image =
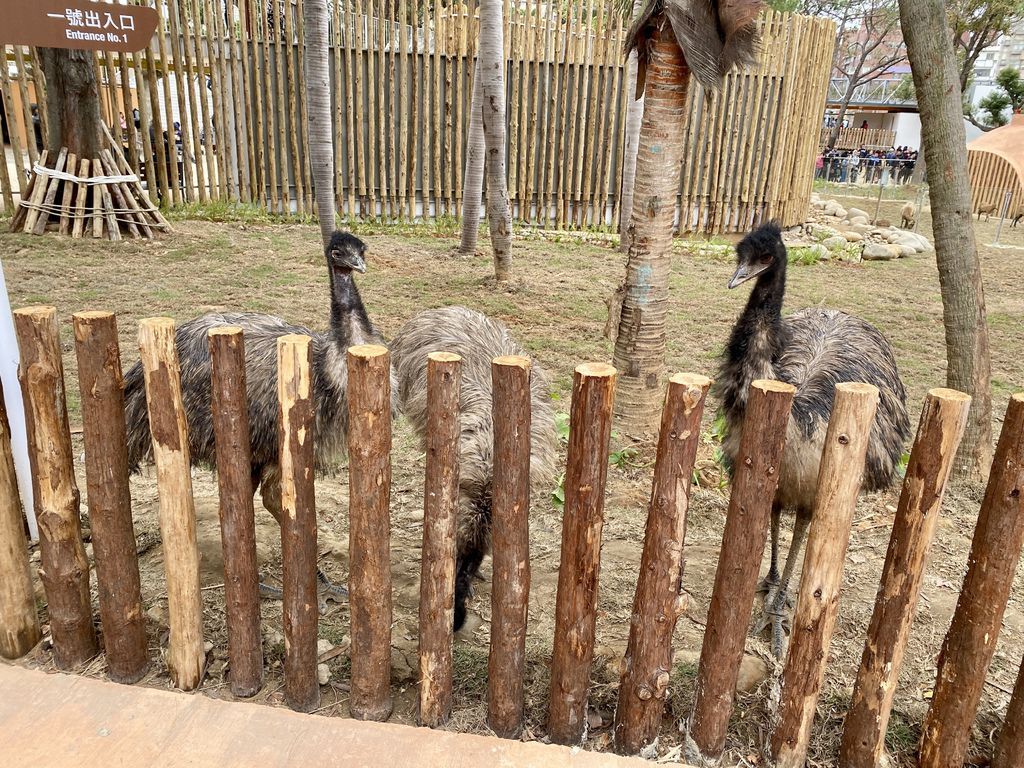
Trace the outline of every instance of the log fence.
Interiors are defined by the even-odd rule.
[[[649,749],[663,726],[672,666],[673,626],[685,606],[683,560],[688,493],[709,381],[695,374],[677,374],[670,380],[657,444],[647,526],[612,732],[616,750],[630,755]],[[975,535],[963,592],[939,658],[936,691],[923,728],[921,758],[925,768],[961,765],[1024,541],[1024,393],[1011,397]],[[843,766],[877,765],[950,465],[964,427],[969,397],[939,388],[928,393],[915,439],[843,739]],[[769,748],[777,765],[803,765],[837,611],[846,542],[878,391],[866,384],[837,384],[787,658]],[[348,350],[350,486],[351,715],[365,719],[387,719],[391,712],[391,594],[389,540],[391,409],[388,351],[365,345]],[[782,382],[753,382],[733,490],[688,728],[701,759],[719,756],[734,702],[738,658],[743,651],[793,390]],[[578,745],[586,734],[599,576],[602,511],[615,369],[593,362],[577,367],[574,383],[547,737]],[[142,602],[134,553],[120,404],[120,358],[113,315],[93,311],[74,316],[80,379],[91,401],[83,406],[86,470],[107,675],[129,684],[153,665],[138,616]],[[39,497],[47,619],[57,666],[72,670],[97,654],[88,586],[89,563],[82,551],[55,312],[49,306],[16,311],[36,486],[53,485]],[[492,634],[488,667],[487,718],[496,735],[516,739],[522,734],[530,558],[528,542],[530,360],[500,357],[493,362],[495,443]],[[157,469],[170,633],[165,663],[175,686],[188,691],[201,686],[205,663],[194,512],[173,323],[165,318],[141,320],[139,336]],[[311,343],[307,336],[280,339],[278,379],[285,635],[284,698],[297,711],[318,708],[316,519],[313,486]],[[441,727],[451,715],[455,523],[457,515],[459,358],[442,352],[431,357],[420,622],[420,724]],[[221,328],[209,334],[214,368],[212,412],[220,471],[231,688],[240,697],[264,689],[244,400],[244,339],[239,328]],[[15,659],[33,650],[41,634],[27,576],[28,552],[15,492],[0,497],[0,652]],[[1005,723],[995,736],[994,767],[1016,766],[1022,754],[1023,672],[1012,694]],[[0,428],[0,482],[10,486],[10,445]]]
[[[150,200],[163,206],[220,201],[256,204],[274,213],[313,214],[313,184],[306,143],[308,106],[304,89],[302,1],[227,3],[222,0],[162,0],[160,27],[147,49],[138,53],[103,53],[96,58],[101,114],[112,135],[110,158],[65,158],[60,170],[80,178],[107,176],[112,159],[119,175],[137,175],[145,185],[95,186],[92,204],[110,218],[151,230],[166,227]],[[477,0],[447,4],[412,1],[352,0],[332,4],[329,38],[337,214],[346,220],[435,220],[460,215],[479,20]],[[539,0],[505,1],[508,188],[514,218],[530,226],[614,228],[618,222],[628,84],[622,50],[629,21],[619,10],[594,0],[572,0],[556,5]],[[809,204],[818,125],[825,100],[834,34],[831,21],[768,10],[761,16],[762,53],[756,66],[728,75],[721,93],[711,98],[695,83],[688,92],[684,174],[676,204],[681,231],[746,232],[752,223],[774,217],[789,225],[802,221]],[[46,94],[32,49],[3,45],[0,106],[14,159],[13,177],[0,164],[0,203],[7,210],[28,200],[33,228],[48,223],[39,211],[65,212],[39,188],[35,200],[25,185],[41,151]],[[77,226],[88,187],[65,184],[68,222]],[[57,158],[43,158],[39,166],[54,168]],[[113,238],[119,228],[103,225]]]

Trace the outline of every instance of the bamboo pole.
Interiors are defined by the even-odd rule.
[[[140,118],[138,130],[141,136],[142,157],[137,159],[140,164],[144,166],[144,174],[150,196],[159,188],[153,160],[154,149],[147,126],[151,125],[151,106],[147,97],[148,81],[143,74],[143,51],[133,53],[132,62],[136,85]],[[137,0],[136,4],[142,5],[146,4]]]
[[[40,575],[46,594],[55,661],[59,669],[70,669],[90,659],[97,651],[89,591],[89,566],[81,539],[78,489],[75,483],[72,450],[65,399],[65,384],[56,311],[53,307],[29,307],[15,310],[14,319],[20,354],[19,378],[24,399],[35,514],[39,526],[41,561]]]
[[[431,133],[432,140],[434,208],[434,218],[440,218],[442,210],[442,201],[445,187],[442,174],[442,146],[441,137],[444,130],[444,124],[442,118],[442,107],[443,101],[442,82],[444,75],[444,63],[442,59],[442,44],[443,39],[441,19],[441,2],[430,3],[433,11],[433,43],[434,55],[433,78],[433,127]]]
[[[35,193],[32,199],[33,208],[29,211],[25,221],[24,232],[38,235],[42,235],[49,220],[49,212],[54,202],[60,182],[57,177],[46,174],[45,178],[40,179],[37,183]],[[53,170],[58,174],[63,172],[67,157],[67,148],[60,148]]]
[[[275,111],[277,126],[277,152],[280,164],[281,212],[290,215],[292,194],[289,166],[289,146],[286,127],[287,115],[285,50],[283,44],[283,18],[284,12],[279,4],[275,1],[273,15],[273,41],[275,53],[275,80],[276,98]]]
[[[296,187],[295,198],[298,213],[302,215],[306,209],[304,170],[299,150],[299,142],[302,128],[298,108],[297,92],[299,88],[301,61],[297,64],[295,60],[295,39],[293,25],[292,3],[286,3],[284,7],[285,61],[285,71],[288,85],[287,96],[289,127],[289,145],[292,161],[292,169]]]
[[[459,452],[460,422],[459,415],[461,358],[455,354],[435,352],[428,355],[427,378],[427,433],[422,561],[421,566],[419,636],[420,682],[418,723],[423,726],[436,727],[444,724],[450,715],[452,702],[452,651],[456,524],[459,500]]]
[[[995,453],[985,496],[981,506],[968,563],[968,569],[951,624],[939,656],[937,678],[932,703],[924,721],[920,758],[920,768],[959,767],[963,761],[986,676],[996,645],[1024,539],[1024,393],[1015,393],[1010,399]]]
[[[310,145],[309,136],[308,106],[306,96],[304,54],[305,49],[304,14],[302,8],[302,0],[295,0],[295,24],[297,41],[295,75],[298,104],[298,114],[299,136],[302,162],[301,167],[304,183],[306,210],[312,212],[316,210],[313,194],[313,186],[310,155],[308,149]],[[333,136],[334,126],[332,126],[332,149],[334,143]]]
[[[185,80],[183,76],[187,71],[184,61],[184,48],[179,29],[179,10],[177,0],[170,0],[168,12],[170,43],[168,50],[171,60],[170,65],[174,71],[175,91],[177,95],[182,144],[182,172],[184,188],[183,202],[187,202],[192,196],[194,187],[191,164],[189,160],[190,152],[190,136],[192,111],[185,97]],[[170,130],[170,138],[174,140],[173,130]],[[165,83],[165,88],[169,89],[169,83]],[[176,158],[176,149],[173,150]],[[175,161],[174,168],[178,167]],[[109,62],[110,53],[107,57]]]
[[[964,430],[971,398],[963,393],[947,389],[932,389],[926,398],[905,478],[868,634],[849,710],[845,719],[840,758],[843,768],[875,768],[883,759],[884,742],[903,657],[921,587],[925,561],[937,524],[953,458]]]
[[[363,83],[366,78],[372,81],[372,59],[367,52],[367,77],[363,78],[363,53],[364,49],[363,28],[364,16],[362,6],[362,0],[354,0],[355,9],[353,15],[355,30],[355,40],[356,46],[354,67],[355,77],[355,101],[357,114],[363,114],[364,105],[364,88]],[[367,176],[369,172],[372,154],[367,152],[367,146],[364,142],[363,126],[364,120],[359,120],[357,148],[359,153],[357,167],[359,199],[360,209],[365,216],[367,201]],[[370,187],[374,186],[370,175]]]
[[[261,111],[265,113],[266,137],[266,152],[267,156],[265,173],[269,176],[269,189],[266,194],[271,211],[277,212],[281,210],[279,190],[278,169],[279,160],[276,135],[277,103],[275,99],[277,77],[271,65],[271,53],[273,45],[270,35],[268,13],[262,9],[258,14],[253,11],[256,21],[254,27],[260,36],[260,44],[263,66],[260,75],[260,89],[262,93],[258,98],[263,99]],[[254,1],[253,8],[258,5]]]
[[[387,59],[385,49],[384,22],[384,10],[385,0],[378,0],[373,5],[377,18],[374,40],[377,62],[377,71],[376,84],[377,109],[371,112],[377,131],[377,168],[380,196],[380,219],[385,221],[389,194],[389,187],[387,170],[388,140],[385,126],[386,116],[385,86]]]
[[[245,42],[243,72],[245,83],[248,114],[248,123],[251,128],[253,146],[249,152],[254,155],[252,160],[256,198],[261,205],[269,205],[269,194],[266,161],[266,150],[265,137],[272,135],[272,131],[264,131],[264,120],[270,121],[269,108],[264,107],[264,92],[269,74],[269,67],[260,67],[261,60],[265,60],[261,51],[266,51],[266,42],[260,40],[261,23],[257,15],[257,7],[260,7],[259,16],[265,16],[265,6],[251,0],[246,3],[248,24],[245,33]]]
[[[16,659],[28,653],[42,638],[35,605],[35,598],[30,569],[27,541],[25,537],[22,505],[19,494],[12,450],[11,435],[2,386],[0,382],[0,656],[7,659]]]
[[[320,695],[317,674],[317,537],[313,478],[314,452],[313,434],[315,414],[312,386],[312,340],[309,336],[288,335],[278,338],[278,397],[280,408],[278,425],[280,453],[282,525],[282,551],[284,587],[283,602],[285,646],[285,701],[293,710],[308,712],[319,707]]]
[[[22,108],[22,113],[25,129],[26,144],[30,160],[30,167],[36,163],[39,156],[39,151],[36,146],[34,127],[31,117],[30,104],[32,103],[29,97],[27,82],[28,74],[21,45],[12,45],[16,68],[16,76]],[[39,111],[41,123],[45,118],[45,109],[39,103]],[[12,126],[11,134],[15,133]],[[46,136],[45,131],[42,136]]]
[[[683,553],[692,472],[700,437],[700,423],[710,382],[707,377],[691,374],[676,374],[670,379],[663,411],[644,544],[631,620],[629,640],[623,664],[613,731],[616,750],[625,754],[637,754],[658,736],[672,665],[672,637],[677,620],[685,608],[685,597],[681,592]]]
[[[566,476],[561,555],[556,603],[556,626],[552,661],[548,730],[552,743],[579,744],[586,724],[588,686],[594,641],[605,483],[608,464],[607,455],[616,372],[609,364],[591,363],[577,366],[574,377]]]
[[[346,4],[345,16],[344,37],[339,44],[344,46],[345,75],[345,93],[346,101],[345,118],[347,149],[346,164],[347,176],[347,215],[353,220],[357,218],[355,197],[356,193],[356,121],[355,117],[356,103],[354,99],[354,83],[356,76],[355,67],[360,63],[359,52],[354,50],[355,15],[350,4]],[[344,187],[339,178],[338,189],[340,194]],[[343,125],[339,114],[337,125]],[[339,94],[338,102],[340,110],[341,99]],[[335,8],[339,9],[339,4],[335,3]],[[339,69],[341,55],[339,51]],[[339,153],[341,147],[339,142]]]
[[[166,39],[169,29],[165,31],[165,23],[162,12],[156,34],[158,44],[160,72],[165,86],[163,90],[163,105],[166,118],[165,131],[167,135],[167,160],[169,177],[171,188],[171,199],[175,205],[182,202],[181,196],[180,179],[176,159],[177,155],[175,138],[173,129],[174,117],[172,106],[170,80],[170,73],[174,67],[174,63],[168,53]],[[158,133],[157,138],[158,144],[161,138]]]
[[[9,127],[9,139],[14,158],[14,166],[17,179],[19,195],[22,201],[28,200],[29,194],[25,187],[26,181],[24,159],[21,146],[19,133],[14,119],[13,98],[8,67],[0,67],[0,95],[3,99],[2,107],[5,112]],[[2,45],[3,56],[5,63],[7,60],[7,52],[6,45]],[[34,140],[34,136],[27,134],[27,142],[31,144]]]
[[[409,0],[398,0],[398,18],[396,24],[399,36],[398,45],[399,64],[396,68],[397,84],[401,113],[396,109],[391,110],[393,119],[400,120],[400,137],[397,148],[398,156],[397,198],[399,206],[399,217],[403,220],[411,220],[408,191],[410,173],[408,165],[409,159],[409,115],[413,105],[409,99],[409,48],[406,27]],[[395,46],[393,41],[392,46],[394,52]]]
[[[703,642],[696,685],[694,709],[690,724],[690,735],[702,755],[709,759],[716,759],[722,752],[756,590],[758,573],[767,537],[770,514],[778,482],[778,468],[783,456],[786,431],[795,390],[792,385],[772,380],[755,380],[750,387],[739,450],[734,466],[730,501]]]
[[[1015,768],[1024,765],[1024,661],[1021,666],[1010,702],[1008,706],[1003,726],[996,741],[991,764],[991,768]]]
[[[352,649],[352,669],[350,711],[354,719],[385,720],[393,710],[389,688],[392,606],[389,543],[389,511],[391,476],[391,424],[390,361],[387,349],[376,345],[356,345],[347,350],[349,423],[348,438],[350,485],[349,583]]]
[[[499,737],[518,738],[523,728],[525,656],[530,582],[529,540],[531,401],[531,364],[529,358],[514,356],[496,357],[492,363],[494,440],[494,471],[492,513],[493,564],[490,647],[488,663],[488,725]]]
[[[131,508],[122,374],[115,316],[106,312],[82,312],[73,316],[85,449],[87,492],[104,643],[109,677],[116,682],[131,684],[141,679],[148,666],[148,650],[141,596],[141,586]]]
[[[226,326],[208,331],[211,370],[212,418],[217,461],[220,521],[224,565],[225,601],[231,690],[236,697],[253,696],[261,687],[263,678],[263,661],[258,588],[250,433],[246,387],[244,342],[242,328]]]
[[[185,151],[184,164],[189,167],[188,155],[191,154],[195,160],[196,185],[200,202],[207,202],[209,197],[199,135],[200,134],[201,110],[197,103],[193,84],[197,78],[194,63],[195,53],[191,35],[188,34],[187,0],[175,0],[176,12],[176,26],[174,38],[180,52],[179,61],[184,61],[184,73],[187,86],[188,120],[182,124],[183,137],[187,130],[191,145],[191,152]],[[179,65],[177,81],[182,81],[182,71]],[[200,87],[200,93],[205,94],[205,87]]]
[[[146,161],[147,167],[154,166],[153,174],[158,186],[162,206],[166,206],[171,203],[167,172],[167,153],[163,137],[163,120],[160,114],[160,106],[157,71],[154,59],[154,52],[148,47],[145,51],[145,62],[147,74],[150,110],[149,114],[151,131],[143,131],[150,143],[151,151],[147,151]],[[158,28],[157,35],[162,34],[162,30]]]
[[[838,611],[839,594],[852,517],[861,485],[870,432],[879,398],[878,388],[865,383],[838,383],[836,387],[834,403],[826,434],[798,598],[793,621],[793,631],[782,677],[779,720],[772,734],[771,749],[778,768],[802,768],[805,762],[811,726],[825,670],[825,663]]]
[[[412,36],[410,72],[412,105],[410,119],[412,142],[410,149],[408,187],[408,215],[410,223],[415,221],[417,201],[417,175],[420,148],[423,141],[420,124],[420,84],[424,79],[420,64],[418,8],[419,0],[413,0],[408,6]]]
[[[366,0],[366,23],[367,93],[368,109],[366,113],[368,122],[367,131],[368,142],[366,155],[367,163],[366,169],[369,212],[370,219],[377,219],[377,198],[376,193],[378,188],[377,173],[383,174],[383,170],[378,167],[379,160],[376,147],[377,143],[377,122],[380,118],[378,103],[378,86],[383,89],[383,69],[378,73],[377,67],[380,50],[379,39],[375,30],[376,0]],[[357,4],[362,0],[356,0]]]
[[[61,208],[58,228],[59,234],[64,235],[70,234],[70,227],[71,223],[69,214],[73,192],[75,187],[73,183],[69,181],[65,181],[62,185],[61,192]],[[76,155],[69,152],[67,159],[67,168],[68,172],[73,174],[77,168]]]
[[[205,657],[202,629],[202,606],[199,582],[199,560],[186,419],[183,402],[173,320],[166,318],[147,318],[139,322],[139,343],[146,390],[149,419],[160,499],[159,521],[164,553],[164,568],[167,587],[170,635],[168,644],[167,663],[173,684],[184,691],[198,687],[203,674]]]

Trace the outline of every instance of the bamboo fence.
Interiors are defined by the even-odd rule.
[[[138,54],[99,53],[96,64],[103,118],[121,142],[125,158],[162,206],[216,200],[257,204],[277,213],[313,214],[313,185],[307,153],[301,1],[159,0],[162,24],[149,47]],[[331,4],[330,45],[337,211],[345,219],[427,220],[460,215],[478,22],[477,2],[428,4],[421,0],[350,0]],[[628,20],[600,0],[571,0],[556,7],[540,0],[504,0],[508,102],[508,183],[513,215],[518,222],[547,227],[615,227],[618,213],[628,86],[623,51]],[[690,89],[686,152],[678,202],[682,231],[742,231],[771,215],[790,225],[802,219],[809,200],[820,118],[824,107],[833,34],[830,21],[768,11],[762,16],[763,48],[757,67],[728,75],[721,94],[709,95],[696,85]],[[22,193],[41,145],[31,104],[39,103],[38,118],[45,121],[45,91],[32,49],[7,45],[0,87],[5,134],[14,158],[15,174],[0,173],[0,201],[7,210]]]

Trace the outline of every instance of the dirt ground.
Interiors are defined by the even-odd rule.
[[[175,233],[154,242],[108,242],[0,234],[0,249],[13,305],[53,304],[61,317],[69,409],[83,497],[85,486],[71,313],[88,308],[117,311],[125,368],[137,359],[137,323],[144,316],[167,315],[181,321],[205,311],[228,308],[269,312],[315,327],[327,326],[327,282],[316,226],[244,218],[236,221],[175,221]],[[503,320],[552,377],[557,410],[568,412],[572,370],[579,362],[611,359],[611,348],[603,336],[607,297],[622,278],[624,259],[607,237],[567,235],[517,238],[514,251],[518,281],[511,289],[496,289],[490,280],[490,256],[454,257],[454,228],[435,225],[416,228],[355,227],[370,246],[369,271],[358,280],[369,312],[387,338],[420,309],[450,304],[468,305]],[[822,303],[860,315],[882,329],[896,349],[914,425],[926,390],[945,384],[944,337],[934,253],[888,262],[838,262],[790,266],[786,310]],[[652,443],[640,441],[638,452],[614,464],[609,471],[599,599],[598,646],[592,676],[589,748],[607,749],[642,540],[653,458]],[[888,746],[899,765],[911,765],[933,684],[937,654],[956,603],[983,488],[961,487],[949,492],[935,540],[888,733]],[[898,489],[859,499],[845,571],[840,613],[813,732],[809,766],[832,766],[887,545]],[[666,763],[680,760],[678,723],[690,712],[693,681],[728,501],[728,487],[713,457],[712,401],[705,416],[706,431],[698,462],[701,485],[693,489],[686,546],[685,586],[692,600],[676,631],[677,664],[657,755]],[[724,289],[733,267],[729,249],[678,240],[671,279],[668,369],[714,374],[718,356],[748,291]],[[424,460],[408,426],[399,419],[394,433],[391,553],[394,584],[393,679],[396,721],[413,722],[416,703],[416,636]],[[1002,247],[991,247],[996,222],[977,223],[991,333],[994,430],[997,435],[1009,393],[1024,387],[1024,359],[1020,355],[1024,309],[1024,228],[1002,231]],[[532,588],[530,602],[527,739],[543,739],[559,554],[560,514],[547,495],[536,495],[531,520]],[[212,647],[202,694],[228,699],[222,562],[215,477],[197,469],[193,478],[202,561],[205,635]],[[160,653],[166,648],[167,622],[154,471],[131,481],[154,668],[144,684],[170,686]],[[489,559],[455,650],[456,701],[450,729],[484,732],[489,596]],[[761,766],[760,749],[768,737],[773,676],[778,672],[763,640],[751,636],[743,672],[748,688],[738,697],[725,764]],[[1015,585],[978,717],[971,755],[987,755],[1009,699],[1024,648],[1024,566]],[[321,565],[337,581],[347,577],[347,475],[344,463],[317,482]],[[320,636],[337,647],[327,662],[333,678],[322,690],[321,715],[347,716],[347,606],[333,604],[321,621]],[[262,602],[268,676],[258,702],[281,704],[283,643],[279,602]],[[264,573],[271,579],[280,576],[280,536],[270,515],[257,506],[258,556]],[[25,664],[50,667],[49,652],[42,646]],[[896,220],[901,201],[883,202],[883,215]],[[612,450],[634,444],[630,435],[614,434]],[[82,672],[103,676],[102,656]],[[925,211],[921,232],[930,235],[930,218]]]

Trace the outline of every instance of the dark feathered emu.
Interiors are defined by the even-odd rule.
[[[732,331],[714,388],[722,403],[728,427],[723,450],[730,467],[738,452],[742,424],[750,385],[755,379],[768,378],[785,381],[796,387],[772,517],[771,536],[771,567],[764,584],[768,594],[765,614],[773,629],[773,651],[781,658],[787,587],[802,547],[813,508],[820,458],[837,382],[867,382],[879,388],[880,400],[869,440],[863,486],[867,491],[888,487],[895,478],[902,451],[910,435],[904,390],[890,344],[876,328],[860,319],[834,309],[806,308],[783,319],[782,313],[788,257],[778,224],[771,222],[751,232],[737,246],[737,269],[727,287],[733,288],[756,277],[753,290]],[[778,572],[778,543],[780,514],[784,508],[795,512],[793,539],[783,573]]]
[[[188,430],[190,459],[193,464],[215,467],[216,461],[211,405],[211,365],[207,331],[220,326],[237,326],[243,329],[246,382],[251,448],[253,488],[259,487],[264,506],[281,523],[277,380],[277,338],[289,334],[300,334],[312,337],[312,374],[315,409],[314,441],[317,469],[323,471],[333,457],[344,452],[347,429],[347,366],[345,354],[349,346],[370,343],[385,343],[369,318],[353,278],[353,272],[365,272],[366,245],[350,233],[335,232],[325,250],[330,282],[330,323],[327,332],[315,331],[270,315],[248,312],[216,313],[200,316],[177,327],[175,340]],[[133,470],[152,458],[152,446],[141,363],[136,363],[125,375],[125,401],[129,463]],[[321,587],[335,594],[344,594],[344,589],[332,587],[320,572]],[[276,590],[263,586],[265,592],[274,594]]]
[[[495,357],[511,355],[528,356],[504,325],[478,312],[458,306],[423,311],[411,318],[395,336],[390,347],[402,411],[422,440],[426,435],[427,355],[432,352],[451,352],[462,356],[462,369],[460,403],[460,506],[457,530],[457,552],[454,627],[456,631],[465,623],[467,599],[472,595],[471,582],[490,546],[493,463],[493,439],[491,362]],[[555,474],[556,435],[547,374],[535,363],[531,369],[531,485],[549,490]]]

